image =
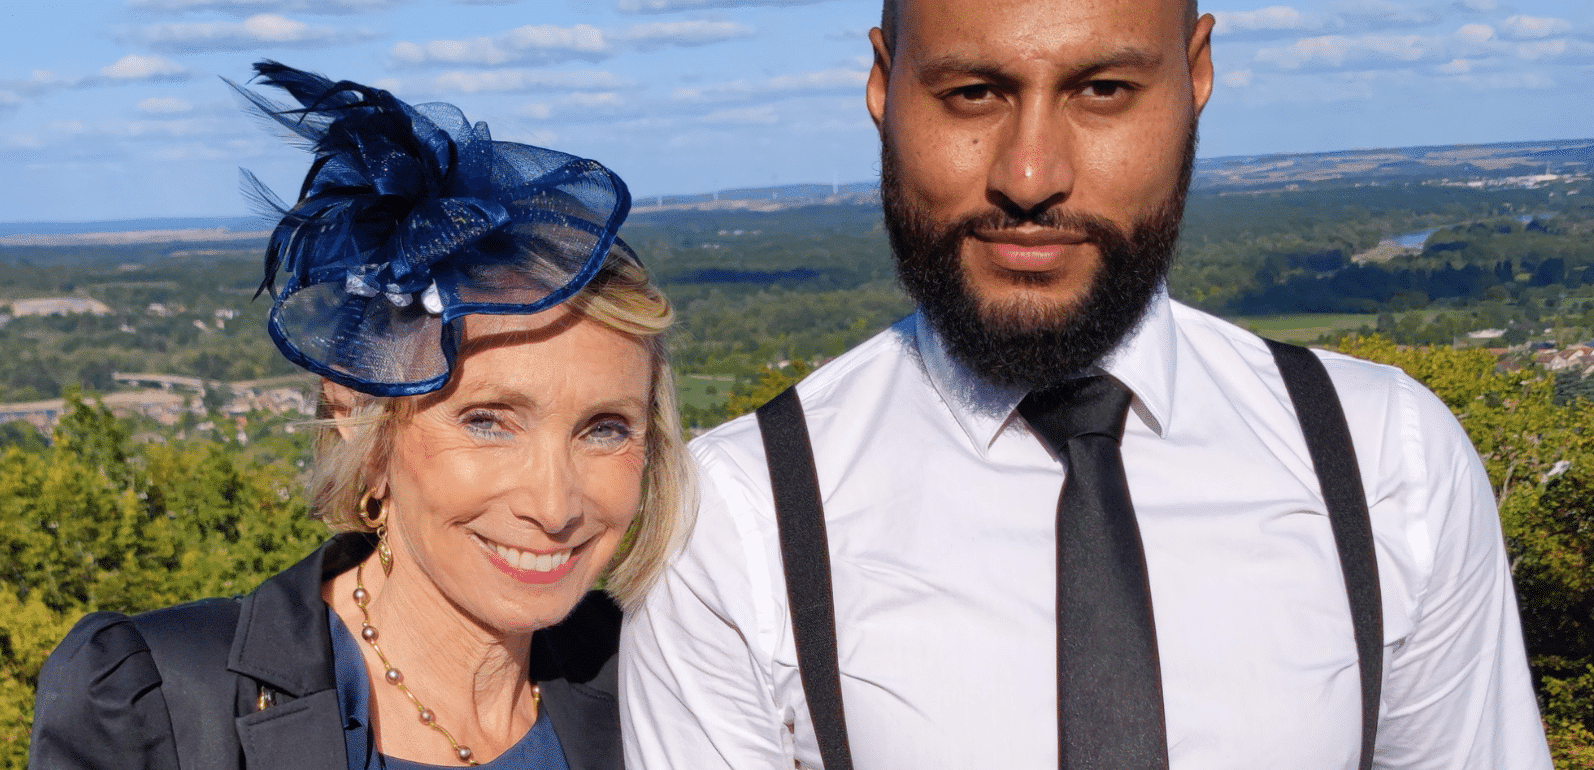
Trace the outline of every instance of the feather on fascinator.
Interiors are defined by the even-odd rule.
[[[611,255],[636,262],[635,254],[616,235],[632,203],[624,181],[597,162],[538,147],[491,140],[486,123],[469,124],[460,110],[444,102],[410,106],[382,90],[347,81],[336,82],[268,60],[254,64],[257,82],[284,90],[301,106],[285,108],[231,82],[261,113],[307,140],[315,157],[294,207],[284,207],[247,171],[244,177],[280,219],[268,242],[262,288],[273,296],[267,331],[285,356],[299,366],[361,392],[381,396],[415,395],[440,389],[450,376],[458,349],[461,317],[467,314],[532,314],[559,304],[584,288]]]

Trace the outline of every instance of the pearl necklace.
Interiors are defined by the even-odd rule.
[[[371,596],[363,585],[363,560],[357,565],[356,586],[352,596],[362,615],[361,636],[376,653],[384,666],[384,680],[397,687],[416,708],[419,721],[442,734],[450,743],[457,758],[468,767],[481,764],[475,760],[471,749],[458,743],[446,728],[437,723],[435,713],[420,703],[404,682],[402,673],[392,666],[377,643],[378,635],[377,629],[371,625],[367,606]],[[534,683],[532,689],[534,704],[540,706],[540,686]]]

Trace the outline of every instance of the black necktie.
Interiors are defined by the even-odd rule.
[[[1168,762],[1160,671],[1144,551],[1127,486],[1119,445],[1131,396],[1115,379],[1092,375],[1029,394],[1017,407],[1021,415],[1068,467],[1066,482],[1059,501],[1056,527],[1057,561],[1059,766],[1064,770],[1167,770]]]

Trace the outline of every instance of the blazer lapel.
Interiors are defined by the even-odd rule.
[[[338,703],[326,606],[320,596],[322,582],[370,553],[370,541],[362,536],[339,535],[296,565],[266,581],[243,600],[227,668],[277,693],[277,704],[235,718],[241,748],[249,770],[346,770],[348,763],[341,710]]]
[[[617,702],[613,694],[562,679],[541,683],[543,708],[552,722],[570,770],[616,770],[623,766]]]
[[[594,590],[558,625],[536,632],[531,645],[532,678],[540,683],[543,707],[553,724],[571,770],[618,770],[623,767],[618,708],[617,656],[621,611],[606,594]]]

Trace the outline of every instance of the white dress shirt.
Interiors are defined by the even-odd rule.
[[[808,376],[798,387],[812,435],[831,548],[842,690],[854,761],[859,770],[1057,767],[1054,524],[1064,469],[1013,410],[1024,392],[992,386],[964,371],[921,317],[912,316]],[[1340,565],[1314,471],[1285,386],[1263,341],[1242,329],[1158,295],[1143,322],[1101,365],[1135,394],[1121,449],[1146,553],[1160,656],[1173,770],[1354,768],[1361,734],[1358,661]],[[1382,768],[1548,769],[1550,762],[1532,690],[1490,482],[1464,432],[1442,402],[1397,369],[1319,351],[1345,406],[1371,512],[1383,600],[1384,682],[1375,766]],[[796,662],[765,458],[756,422],[748,415],[693,442],[705,488],[691,542],[625,627],[620,655],[626,764],[634,770],[819,768],[820,759]]]

